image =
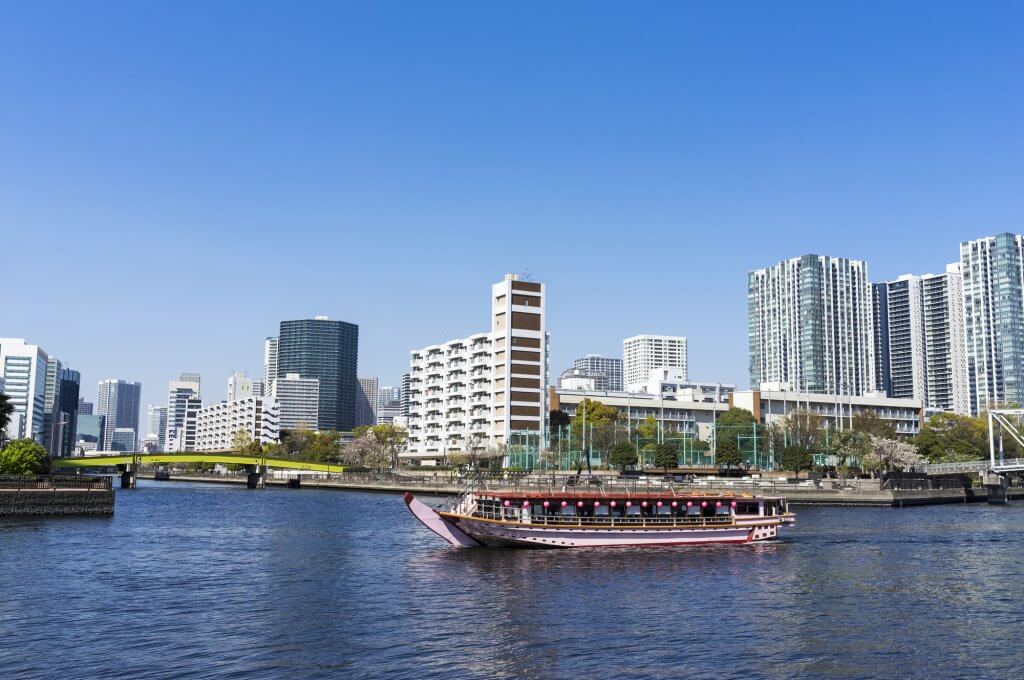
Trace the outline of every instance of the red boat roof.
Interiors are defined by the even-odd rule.
[[[745,493],[719,492],[700,492],[676,493],[670,490],[664,491],[640,491],[634,492],[617,491],[603,492],[599,490],[591,490],[583,491],[569,490],[563,491],[553,490],[549,492],[531,491],[476,491],[474,495],[503,500],[541,500],[553,498],[568,498],[600,500],[665,499],[671,500],[686,499],[702,499],[780,500],[782,496],[756,496]]]

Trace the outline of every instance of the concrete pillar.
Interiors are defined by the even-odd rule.
[[[265,488],[265,479],[266,475],[265,468],[259,465],[246,465],[247,477],[247,488],[252,489],[261,489]]]
[[[120,473],[120,487],[123,489],[135,489],[137,480],[137,465],[133,463],[131,464],[125,464],[117,466]]]
[[[987,493],[987,501],[991,504],[1006,504],[1009,500],[1009,479],[1007,475],[1000,474],[993,472],[987,472],[982,475],[982,481]]]

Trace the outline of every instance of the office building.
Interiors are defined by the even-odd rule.
[[[1010,404],[1024,404],[1024,292],[1022,286],[1024,263],[1022,256],[1022,236],[1008,233],[960,243],[960,261],[963,285],[965,344],[972,413],[977,414],[990,408]]]
[[[100,382],[96,408],[97,414],[104,416],[104,426],[103,445],[100,450],[108,450],[113,440],[113,434],[116,429],[129,429],[133,431],[132,445],[133,449],[138,430],[138,423],[141,400],[141,383],[116,379],[107,379]],[[126,435],[121,434],[121,442],[125,441]]]
[[[265,389],[269,390],[272,382],[278,375],[278,338],[274,337],[267,337],[264,342],[264,379]]]
[[[79,455],[86,452],[97,451],[102,449],[105,426],[104,416],[90,413],[86,414],[80,412],[77,416],[75,438],[75,452]]]
[[[548,342],[545,323],[545,289],[542,283],[520,280],[518,276],[510,274],[491,289],[491,331],[411,351],[409,387],[409,440],[405,456],[431,465],[454,453],[504,444],[538,446],[547,421]]]
[[[278,405],[274,399],[262,397],[250,396],[205,406],[198,410],[196,420],[196,436],[195,451],[220,451],[233,450],[236,434],[243,431],[250,440],[263,444],[279,441]]]
[[[199,375],[194,373],[182,373],[177,380],[169,381],[168,386],[166,429],[164,440],[164,445],[168,451],[180,451],[185,444],[185,438],[183,430],[187,410],[191,399],[201,399],[201,380]]]
[[[59,432],[60,444],[59,456],[69,456],[73,454],[76,439],[77,423],[81,376],[79,372],[65,367],[60,374],[59,404],[60,422]]]
[[[63,430],[64,424],[60,409],[60,401],[61,375],[64,369],[62,362],[55,355],[48,355],[44,389],[44,420],[41,443],[51,457],[60,457],[63,440]]]
[[[377,424],[377,414],[378,386],[379,382],[378,378],[372,378],[360,377],[358,380],[358,387],[356,409],[356,426],[371,426]]]
[[[304,378],[295,372],[277,378],[271,382],[271,397],[277,402],[279,429],[285,431],[300,429],[319,430],[319,382],[314,378]]]
[[[45,351],[38,346],[29,344],[22,338],[0,338],[0,376],[3,380],[5,393],[14,409],[7,426],[6,435],[8,439],[30,438],[42,443],[45,421],[45,394],[47,370],[49,357]]]
[[[147,423],[146,440],[154,442],[154,447],[156,451],[165,451],[166,447],[167,421],[168,407],[164,405],[149,404],[147,408]]]
[[[313,319],[281,321],[278,339],[277,366],[278,377],[288,374],[298,374],[303,378],[316,378],[319,382],[319,400],[318,417],[319,429],[326,430],[351,431],[355,425],[357,386],[358,325],[330,319],[320,316]]]
[[[596,384],[596,389],[608,391],[620,391],[624,390],[623,373],[623,359],[605,357],[595,354],[589,354],[584,357],[575,359],[573,363],[574,368],[594,377]],[[685,357],[685,348],[683,352]]]
[[[639,386],[646,383],[650,370],[660,368],[673,368],[680,369],[685,377],[687,373],[687,341],[685,337],[679,336],[649,335],[638,335],[623,340],[623,349],[622,372],[627,391],[639,391]]]
[[[377,396],[377,406],[378,410],[382,408],[400,408],[401,402],[401,388],[397,386],[379,386]]]
[[[875,373],[872,290],[867,277],[867,265],[863,261],[812,255],[782,261],[771,267],[751,271],[748,277],[748,328],[750,385],[756,389],[763,384],[822,394],[863,394],[875,391]]]
[[[106,450],[113,451],[135,452],[136,448],[136,431],[131,428],[115,428],[111,433],[109,445]]]
[[[94,404],[86,401],[80,397],[78,401],[78,413],[81,415],[94,415]]]

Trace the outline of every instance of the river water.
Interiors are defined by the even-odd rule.
[[[249,490],[224,486],[140,482],[139,490],[119,492],[114,518],[0,520],[0,678],[112,678],[394,677],[399,678],[682,678],[1021,677],[1024,667],[1021,636],[1024,631],[1024,504],[939,506],[907,509],[797,508],[799,522],[782,541],[754,546],[556,551],[452,549],[412,519],[399,495],[313,490]]]

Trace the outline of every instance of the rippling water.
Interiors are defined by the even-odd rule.
[[[539,678],[613,677],[712,677],[827,678],[868,677],[1020,677],[1024,662],[1019,635],[1024,632],[1024,544],[1020,539],[1024,507],[944,506],[909,509],[798,509],[799,524],[780,542],[755,546],[559,551],[453,550],[415,522],[398,496],[312,490],[255,492],[232,487],[144,483],[137,491],[119,492],[114,518],[0,521],[0,677],[424,677]]]

